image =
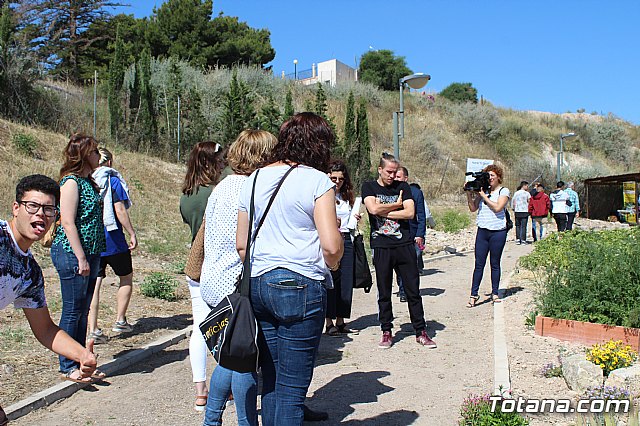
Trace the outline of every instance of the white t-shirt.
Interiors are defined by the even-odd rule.
[[[313,215],[316,200],[335,186],[326,174],[307,166],[299,165],[288,175],[279,191],[255,240],[252,252],[252,265],[251,276],[256,277],[276,268],[285,268],[315,280],[324,280],[327,271]],[[261,168],[257,180],[255,198],[255,215],[252,229],[254,233],[258,223],[262,217],[271,195],[289,167],[288,165]],[[252,189],[256,173],[255,171],[244,183],[239,199],[238,210],[249,213]]]
[[[512,200],[512,208],[514,212],[519,213],[528,213],[529,201],[532,195],[527,191],[521,189],[516,192]]]
[[[496,213],[489,208],[482,200],[480,203],[476,223],[478,227],[490,230],[502,230],[506,228],[506,221],[504,209]],[[510,197],[510,191],[504,187],[499,187],[489,195],[489,199],[494,202],[498,202],[500,196]]]
[[[349,232],[349,228],[347,227],[350,216],[351,211],[351,207],[348,201],[342,199],[341,194],[336,194],[336,211],[338,219],[340,219],[340,226],[339,231],[342,233]]]
[[[212,191],[208,199],[204,217],[205,218],[204,257],[200,280],[200,289],[203,300],[209,305],[214,307],[226,296],[235,291],[236,280],[242,269],[242,264],[236,249],[236,238],[238,207],[238,200],[243,184],[248,177],[241,175],[230,175],[221,181]]]
[[[0,310],[13,303],[15,308],[41,308],[46,306],[43,275],[41,269],[29,250],[25,252],[20,249],[16,242],[9,225],[6,221],[0,220]]]

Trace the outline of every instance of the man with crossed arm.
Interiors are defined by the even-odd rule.
[[[398,271],[404,284],[412,324],[415,330],[417,343],[428,348],[437,348],[436,343],[427,336],[422,300],[419,291],[419,276],[414,241],[411,237],[409,221],[415,216],[415,206],[409,185],[405,182],[395,180],[399,164],[393,156],[383,153],[378,169],[379,176],[376,181],[365,182],[362,186],[362,196],[369,215],[371,231],[371,247],[373,251],[373,262],[375,267],[378,298],[379,318],[383,332],[379,347],[385,349],[390,348],[392,344],[392,323],[393,317],[391,297],[393,270]]]
[[[65,356],[80,363],[80,378],[73,381],[90,384],[97,365],[97,360],[93,350],[93,340],[88,340],[86,349],[54,324],[47,307],[44,290],[44,279],[41,269],[29,249],[33,243],[43,238],[56,219],[60,194],[59,185],[53,180],[43,175],[31,175],[21,179],[16,188],[16,196],[12,210],[13,219],[9,222],[0,219],[0,310],[13,303],[16,308],[22,308],[34,334],[40,343],[57,354]],[[0,406],[0,426],[8,422],[4,410]]]

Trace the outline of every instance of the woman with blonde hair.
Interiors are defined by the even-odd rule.
[[[98,165],[100,158],[97,141],[92,137],[80,134],[73,134],[64,151],[64,162],[60,172],[60,225],[56,231],[51,248],[51,258],[60,278],[62,302],[62,312],[59,327],[81,344],[85,345],[87,333],[87,318],[100,266],[100,253],[105,250],[105,237],[103,223],[103,204],[98,187],[92,177],[92,172]],[[63,379],[83,383],[90,383],[93,378],[82,378],[77,362],[60,355],[60,370],[63,374]],[[93,377],[99,379],[104,378],[104,373],[96,370]]]
[[[277,141],[274,135],[262,130],[244,130],[228,149],[227,161],[233,172],[219,183],[209,197],[205,214],[205,240],[204,247],[205,255],[201,275],[200,287],[203,300],[211,307],[218,305],[223,298],[236,290],[235,282],[243,267],[236,248],[236,234],[238,215],[238,201],[241,189],[248,176],[266,161]],[[255,373],[241,373],[230,370],[218,365],[213,372],[210,383],[204,425],[221,425],[224,407],[232,392],[234,398],[239,425],[258,425],[256,405],[257,395],[257,378]]]
[[[208,198],[216,185],[225,166],[225,152],[219,144],[208,141],[197,143],[193,148],[187,162],[187,170],[182,189],[183,194],[180,200],[180,210],[184,223],[189,225],[193,242],[201,226]],[[192,304],[193,320],[194,325],[189,344],[189,354],[196,394],[195,407],[196,411],[204,411],[207,401],[208,391],[206,385],[206,360],[208,349],[198,325],[205,319],[210,310],[201,297],[199,281],[187,275],[187,281],[189,288]]]

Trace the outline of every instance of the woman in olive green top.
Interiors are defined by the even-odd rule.
[[[184,222],[189,225],[193,241],[202,223],[209,196],[212,190],[219,181],[222,172],[225,166],[225,153],[219,144],[211,142],[200,142],[193,147],[187,165],[187,171],[182,190],[183,194],[180,200],[180,211]],[[194,326],[190,339],[189,352],[196,394],[195,407],[196,411],[203,411],[206,405],[208,393],[206,385],[206,360],[208,349],[199,328],[200,323],[205,319],[211,308],[202,300],[199,282],[187,276],[187,280],[191,296]]]
[[[97,186],[90,175],[97,166],[100,158],[97,141],[91,137],[75,133],[64,150],[64,163],[60,171],[61,196],[60,201],[60,225],[56,231],[51,249],[51,258],[60,278],[62,302],[62,312],[59,326],[80,344],[85,345],[88,313],[100,264],[100,253],[105,250],[105,239],[102,216],[102,201]],[[60,369],[64,379],[84,383],[96,378],[103,378],[105,374],[97,370],[91,378],[81,378],[77,361],[60,356]]]

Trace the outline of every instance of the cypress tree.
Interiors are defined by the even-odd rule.
[[[353,91],[350,91],[347,102],[344,127],[343,151],[345,159],[345,161],[350,172],[356,172],[359,165],[358,153],[356,144],[357,139],[357,135],[355,119],[355,103]]]
[[[289,87],[288,86],[285,101],[284,115],[284,119],[287,120],[292,117],[295,113],[294,107],[293,104],[291,88]]]
[[[318,115],[328,120],[328,118],[326,114],[328,107],[326,103],[327,99],[321,83],[319,81],[317,87],[314,112]]]
[[[157,143],[158,131],[157,117],[156,117],[154,93],[151,86],[151,57],[149,49],[145,48],[139,61],[140,81],[140,96],[139,115],[140,131],[138,141],[138,145],[140,148],[140,141],[148,146],[153,146]]]
[[[272,96],[269,96],[267,102],[263,105],[261,109],[261,113],[259,117],[259,123],[261,129],[269,132],[277,136],[279,132],[279,128],[282,122],[281,112],[278,109]]]
[[[359,188],[363,182],[371,178],[371,161],[370,152],[371,148],[367,114],[365,99],[360,99],[356,121],[357,137],[357,154],[358,164],[354,182],[355,187]]]
[[[120,28],[118,27],[116,34],[116,38],[114,48],[114,52],[109,69],[108,90],[108,103],[110,118],[110,129],[111,137],[118,141],[118,135],[119,125],[122,115],[121,95],[125,71],[124,44],[120,36]]]
[[[229,92],[224,96],[223,127],[223,139],[226,144],[231,144],[237,137],[241,131],[255,124],[254,115],[255,117],[253,102],[253,98],[245,84],[237,79],[237,70],[234,70],[230,84]]]

